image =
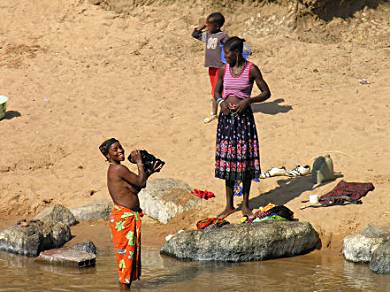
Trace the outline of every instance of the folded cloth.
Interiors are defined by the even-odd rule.
[[[257,218],[254,222],[254,223],[258,222],[273,221],[287,221],[287,219],[278,215],[270,215],[272,216],[268,216],[261,219]]]
[[[125,284],[129,284],[134,280],[139,280],[141,273],[141,228],[142,222],[141,218],[144,214],[141,212],[137,212],[127,208],[115,205],[112,210],[109,223],[112,234],[112,238],[114,245],[115,253],[117,261],[117,270],[120,283]]]
[[[275,207],[277,206],[272,203],[268,203],[266,206],[262,207],[260,207],[260,211],[262,212],[266,212]]]
[[[336,186],[333,190],[326,194],[321,196],[319,200],[321,204],[342,204],[347,201],[354,202],[358,201],[369,192],[375,189],[374,185],[371,183],[366,183],[346,182],[342,179]]]
[[[293,219],[294,213],[290,209],[283,205],[278,205],[280,206],[276,206],[268,210],[268,212],[269,212],[276,215],[280,216],[288,220],[292,221]]]
[[[205,190],[194,189],[191,193],[198,197],[202,199],[209,200],[207,199],[213,198],[215,197],[214,193],[209,191]]]
[[[212,225],[214,225],[217,227],[221,227],[227,224],[231,224],[228,221],[220,218],[207,218],[205,219],[199,220],[196,224],[196,226],[198,230],[207,228],[208,227]]]

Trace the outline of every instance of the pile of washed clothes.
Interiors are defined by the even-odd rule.
[[[263,207],[262,207],[252,215],[248,216],[245,216],[241,218],[241,222],[244,224],[251,224],[260,222],[271,221],[293,221],[294,219],[294,213],[288,208],[283,205],[278,205],[278,206],[271,203],[270,203]]]

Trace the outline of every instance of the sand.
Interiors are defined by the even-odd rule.
[[[20,1],[2,0],[0,4],[0,94],[10,97],[7,118],[0,122],[0,219],[31,217],[47,205],[61,203],[68,207],[109,200],[105,182],[106,164],[97,147],[105,138],[116,137],[121,141],[128,153],[135,148],[144,148],[168,162],[163,171],[154,177],[170,177],[186,181],[194,188],[208,189],[216,193],[216,198],[202,204],[202,208],[175,221],[173,229],[193,227],[197,219],[218,213],[224,206],[224,183],[214,178],[214,158],[216,123],[205,125],[201,121],[210,112],[209,97],[210,88],[207,71],[203,66],[203,46],[190,37],[192,29],[210,11],[194,4],[189,8],[183,5],[137,7],[126,14],[119,14],[81,0],[62,0]],[[276,166],[294,167],[298,164],[311,164],[316,156],[330,153],[336,170],[343,174],[346,181],[374,182],[376,189],[363,198],[362,205],[299,210],[302,200],[308,199],[310,194],[324,194],[335,186],[337,181],[313,190],[308,178],[289,179],[273,178],[254,184],[251,193],[253,208],[270,202],[284,204],[293,210],[298,219],[312,222],[321,234],[326,246],[332,246],[332,239],[361,229],[369,223],[390,227],[389,195],[390,187],[390,118],[389,114],[390,74],[389,9],[385,6],[357,13],[356,18],[351,20],[336,19],[325,25],[313,20],[304,22],[294,31],[294,15],[283,18],[290,8],[271,5],[255,10],[246,5],[239,16],[227,13],[226,31],[244,36],[255,51],[251,60],[259,66],[273,94],[270,100],[255,107],[255,117],[261,141],[261,157],[263,170]],[[240,214],[231,215],[231,222],[238,222]],[[367,79],[370,84],[360,85],[359,79]]]

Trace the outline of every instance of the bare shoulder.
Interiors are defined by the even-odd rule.
[[[120,176],[125,173],[129,173],[130,171],[126,166],[119,164],[121,165],[110,165],[108,171],[108,175],[111,176]]]
[[[263,77],[262,76],[261,72],[259,68],[256,64],[252,63],[252,66],[250,74],[251,74],[251,77],[255,79],[259,77]]]

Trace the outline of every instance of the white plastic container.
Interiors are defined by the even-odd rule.
[[[8,98],[9,97],[4,96],[0,96],[0,120],[4,118],[5,117],[6,109]]]
[[[318,195],[310,195],[309,197],[309,201],[311,204],[315,204],[319,203],[319,199]]]

